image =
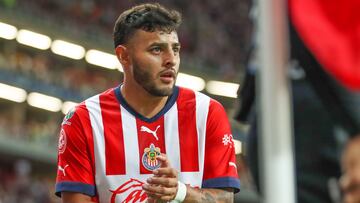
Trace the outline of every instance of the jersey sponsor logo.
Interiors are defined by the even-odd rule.
[[[142,185],[145,183],[133,178],[130,179],[130,180],[121,185],[115,190],[109,190],[112,194],[111,199],[111,203],[116,203],[116,198],[119,194],[122,198],[122,203],[131,203],[146,202],[144,201],[148,198],[147,197],[146,193],[142,190]]]
[[[231,149],[233,146],[233,138],[232,134],[225,134],[222,139],[222,144],[223,142],[224,146],[229,146]]]
[[[156,146],[152,143],[151,143],[149,148],[145,148],[144,151],[144,153],[142,157],[142,163],[144,167],[148,170],[152,171],[160,167],[160,162],[155,158],[161,154],[160,149],[159,147],[154,147]]]
[[[159,140],[157,134],[157,130],[159,129],[160,125],[158,125],[154,131],[150,130],[149,128],[145,126],[141,126],[140,131],[145,132],[152,134],[155,138],[157,140]]]
[[[71,119],[75,112],[75,108],[72,108],[66,115],[63,120],[62,123],[62,125],[71,125],[71,122],[69,122],[69,119]]]
[[[62,172],[64,177],[65,175],[66,177],[66,173],[65,170],[69,165],[68,164],[66,165],[63,167],[62,168],[59,164],[58,169],[58,170]]]
[[[61,129],[60,134],[58,145],[59,154],[61,154],[65,152],[67,143],[67,139],[66,134],[64,130],[65,129]]]

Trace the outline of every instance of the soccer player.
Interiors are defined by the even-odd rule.
[[[56,194],[61,196],[63,202],[109,202],[113,203],[128,202],[233,202],[233,192],[238,192],[240,184],[237,174],[232,136],[226,113],[220,103],[201,93],[175,86],[180,60],[180,45],[176,31],[181,22],[181,16],[177,11],[168,9],[158,4],[141,4],[122,13],[116,22],[114,30],[114,43],[117,56],[124,69],[124,80],[120,85],[84,101],[66,115],[63,121],[59,139],[58,166],[56,189]]]

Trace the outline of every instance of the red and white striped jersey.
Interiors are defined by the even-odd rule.
[[[161,153],[166,154],[172,167],[179,171],[179,180],[194,187],[205,188],[215,188],[230,187],[238,191],[240,186],[235,163],[235,157],[231,131],[227,116],[221,104],[205,95],[185,88],[175,87],[164,108],[152,118],[147,118],[139,114],[127,104],[120,92],[120,87],[116,87],[88,99],[83,102],[65,116],[60,133],[58,159],[58,168],[56,188],[57,195],[64,191],[79,192],[93,197],[100,202],[145,202],[147,197],[141,188],[147,178],[152,177],[152,170],[158,168],[159,164],[155,157]]]

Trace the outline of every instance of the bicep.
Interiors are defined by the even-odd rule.
[[[62,199],[62,203],[93,203],[95,202],[91,201],[91,197],[87,195],[81,193],[67,192],[63,192],[61,193]]]
[[[209,113],[207,122],[206,139],[205,148],[204,171],[203,177],[202,188],[232,188],[236,189],[236,193],[239,190],[240,184],[238,177],[236,165],[235,153],[230,124],[225,111],[221,104],[215,101],[210,101]]]
[[[56,187],[56,195],[60,196],[60,193],[65,191],[70,192],[76,192],[86,194],[90,196],[95,196],[96,192],[94,176],[94,164],[89,145],[89,140],[88,136],[85,132],[77,109],[76,112],[67,118],[63,123],[61,128],[59,141],[58,164]]]

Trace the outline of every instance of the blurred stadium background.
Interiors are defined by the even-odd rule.
[[[109,0],[105,1],[95,0],[0,0],[0,173],[0,203],[47,203],[60,202],[53,193],[56,170],[56,156],[59,127],[65,113],[75,104],[86,98],[118,84],[122,80],[121,67],[113,54],[112,35],[113,24],[121,11],[137,3],[146,2],[141,0],[125,1]],[[183,12],[184,22],[178,34],[182,45],[182,62],[177,84],[194,88],[219,100],[226,108],[231,118],[237,106],[237,92],[242,81],[246,57],[251,42],[252,24],[249,18],[250,0],[206,1],[176,0],[162,0],[158,2]],[[251,184],[246,167],[243,163],[243,154],[238,154],[239,172],[242,183],[242,193],[236,196],[236,201],[255,202],[256,196],[251,188]],[[243,132],[245,128],[233,121],[235,138],[241,142],[244,138]]]

